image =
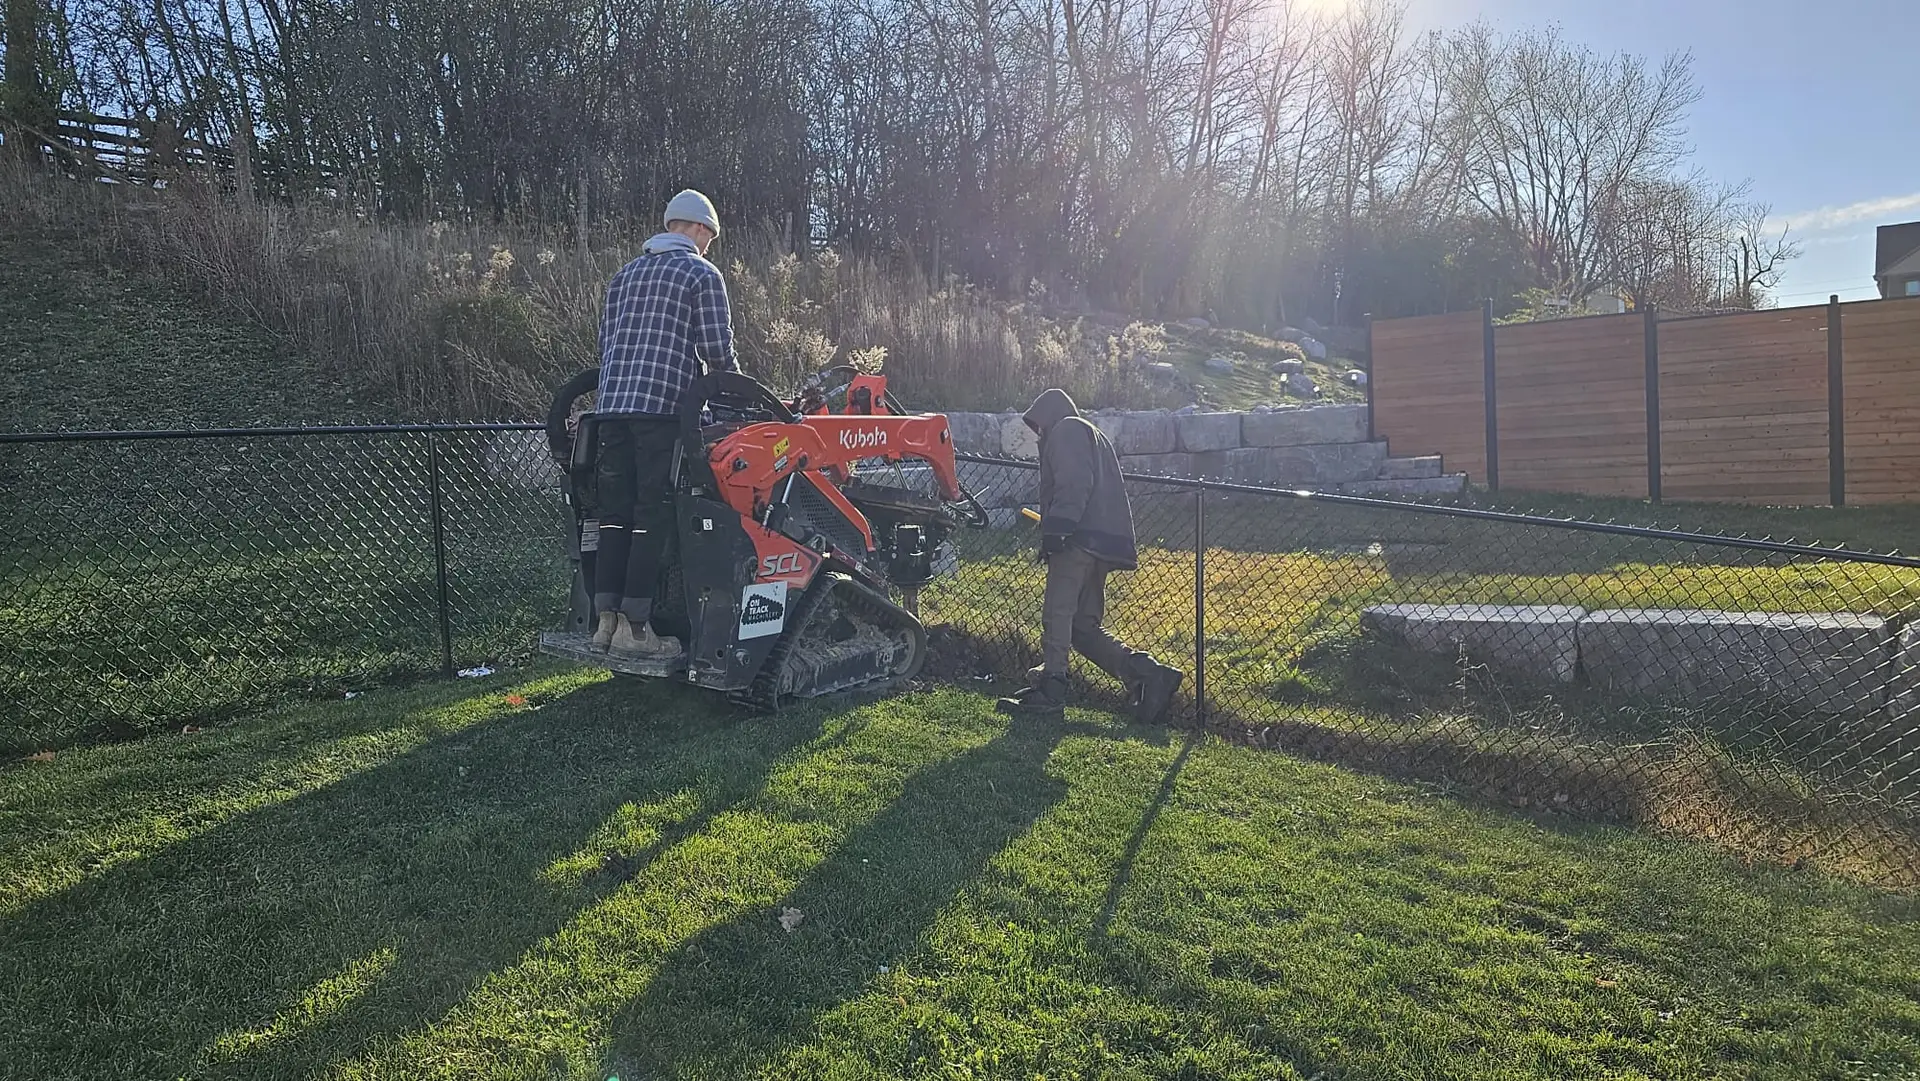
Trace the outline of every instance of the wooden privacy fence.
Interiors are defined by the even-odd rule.
[[[1655,311],[1495,326],[1489,305],[1476,312],[1376,321],[1371,324],[1370,413],[1374,432],[1399,455],[1442,455],[1450,468],[1490,487],[1632,497],[1794,505],[1920,502],[1920,300],[1840,301],[1824,305],[1672,319]]]

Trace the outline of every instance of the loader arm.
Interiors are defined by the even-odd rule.
[[[926,461],[945,501],[958,502],[967,497],[960,486],[947,418],[940,414],[894,415],[856,415],[814,414],[792,423],[768,422],[747,425],[714,444],[707,461],[728,505],[755,518],[774,500],[775,488],[798,471],[821,471],[845,481],[856,462],[873,459]]]

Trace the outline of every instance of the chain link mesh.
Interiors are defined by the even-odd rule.
[[[1896,887],[1920,886],[1920,630],[1905,625],[1920,603],[1920,566],[1913,561],[1529,517],[1141,478],[1129,481],[1141,566],[1110,580],[1107,624],[1123,640],[1189,672],[1176,713],[1236,740],[1501,800],[1518,807],[1672,831],[1734,848],[1759,861],[1813,865]],[[14,496],[0,514],[0,690],[14,706],[1,738],[11,753],[204,721],[292,694],[336,695],[374,681],[526,656],[538,630],[561,625],[569,598],[568,515],[559,477],[534,426],[231,437],[10,443],[0,447],[0,479]],[[959,534],[957,571],[926,590],[920,605],[934,645],[926,675],[988,689],[1021,680],[1037,660],[1044,567],[1034,559],[1038,528],[1018,511],[1037,494],[1033,464],[964,459],[962,477],[990,506],[991,527]],[[1121,705],[1123,688],[1081,663],[1075,689],[1088,704]]]
[[[1499,799],[1520,808],[1669,830],[1731,847],[1756,860],[1821,867],[1901,888],[1920,886],[1920,631],[1904,624],[1920,604],[1920,565],[1911,560],[1520,515],[1134,478],[1128,485],[1141,551],[1139,571],[1111,578],[1108,627],[1124,640],[1190,672],[1178,713],[1241,741]],[[965,478],[989,491],[996,528],[966,537],[960,573],[922,602],[950,676],[1019,680],[1038,657],[1038,615],[1045,568],[1034,559],[1038,528],[1016,509],[1033,498],[1032,464],[968,460]],[[1075,688],[1088,701],[1120,702],[1119,686],[1079,661]]]
[[[456,666],[526,650],[527,628],[556,618],[566,604],[565,507],[549,461],[517,451],[535,432],[399,430],[356,434],[24,443],[0,446],[0,480],[11,494],[0,520],[0,689],[13,708],[0,737],[10,752],[119,736],[214,719],[286,694],[337,695],[372,682],[441,669],[446,645]],[[442,642],[437,551],[445,551],[450,642]],[[433,478],[438,472],[442,545],[436,546]]]

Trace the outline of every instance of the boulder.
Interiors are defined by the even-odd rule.
[[[1241,414],[1228,412],[1194,412],[1174,416],[1177,444],[1180,450],[1192,452],[1227,450],[1240,446]]]
[[[1216,354],[1208,358],[1204,363],[1204,367],[1208,372],[1219,375],[1232,375],[1236,370],[1234,362],[1231,358]]]
[[[1000,454],[1006,457],[1021,459],[1035,459],[1038,455],[1038,436],[1026,424],[1019,414],[1002,414]]]
[[[1519,606],[1462,604],[1391,604],[1369,607],[1362,612],[1361,621],[1365,629],[1424,652],[1453,656],[1464,652],[1468,659],[1513,675],[1557,682],[1572,682],[1580,659],[1578,628],[1585,609],[1565,606]]]
[[[1151,361],[1142,365],[1142,370],[1145,375],[1150,378],[1170,381],[1176,378],[1178,373],[1175,365],[1165,361]]]
[[[1173,414],[1166,410],[1119,412],[1095,415],[1089,419],[1106,434],[1119,455],[1152,455],[1172,452],[1177,444]]]
[[[1241,444],[1247,447],[1275,447],[1314,444],[1365,442],[1367,435],[1366,406],[1325,405],[1311,408],[1297,408],[1245,415],[1242,419]]]
[[[1706,704],[1716,696],[1736,697],[1749,703],[1768,698],[1791,707],[1821,713],[1860,716],[1878,710],[1885,702],[1895,648],[1893,630],[1882,617],[1849,613],[1787,613],[1628,609],[1594,612],[1581,624],[1580,643],[1583,664],[1593,684],[1614,691]]]
[[[1320,397],[1320,391],[1311,378],[1305,374],[1291,374],[1280,377],[1283,385],[1289,395],[1304,399],[1314,399]]]
[[[1365,371],[1358,369],[1353,369],[1346,371],[1341,378],[1350,385],[1357,387],[1365,386],[1368,382],[1369,377]]]
[[[1327,486],[1374,479],[1386,457],[1387,445],[1383,442],[1366,442],[1247,448],[1227,451],[1227,476],[1236,483],[1270,487]]]
[[[1389,458],[1383,463],[1379,476],[1382,480],[1403,480],[1437,478],[1443,474],[1443,459],[1437,455],[1428,456]]]
[[[1207,330],[1211,328],[1211,324],[1208,320],[1196,317],[1182,320],[1180,324],[1183,327],[1195,330]]]
[[[1001,433],[1005,418],[1002,414],[961,412],[947,414],[949,426],[955,449],[961,453],[994,456],[1004,453]]]
[[[1920,623],[1910,623],[1900,631],[1894,648],[1896,656],[1894,682],[1890,688],[1885,725],[1867,740],[1869,753],[1886,753],[1890,748],[1911,754],[1920,754]]]
[[[1305,369],[1304,361],[1298,359],[1286,358],[1273,363],[1270,369],[1273,374],[1282,376],[1303,374]]]
[[[1324,360],[1329,356],[1327,346],[1319,340],[1311,336],[1303,335],[1297,343],[1310,359]]]

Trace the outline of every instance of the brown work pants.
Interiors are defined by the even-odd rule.
[[[1071,653],[1076,650],[1131,690],[1136,687],[1147,657],[1127,646],[1103,627],[1106,578],[1115,568],[1075,545],[1049,558],[1043,604],[1042,652],[1045,675],[1065,677],[1069,671]]]

